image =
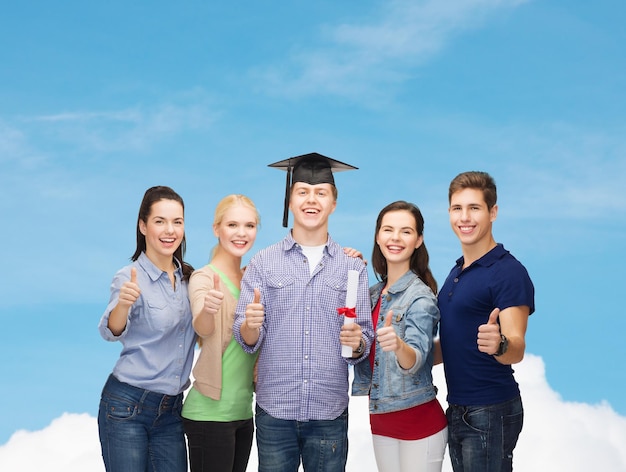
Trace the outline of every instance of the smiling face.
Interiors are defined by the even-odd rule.
[[[380,227],[376,235],[376,243],[380,249],[382,254],[386,260],[388,266],[395,264],[406,265],[407,270],[408,269],[411,256],[414,252],[423,242],[423,236],[419,235],[416,228],[416,222],[413,216],[409,211],[403,210],[385,212]]]
[[[139,220],[139,229],[145,237],[146,245],[146,255],[159,267],[164,268],[171,264],[174,253],[183,241],[184,233],[184,210],[182,205],[178,201],[167,199],[161,199],[152,204],[150,211],[145,221]]]
[[[257,233],[258,224],[256,211],[248,206],[240,204],[236,204],[227,209],[220,222],[213,225],[214,234],[218,238],[220,247],[226,252],[236,257],[241,257],[251,248],[255,241]]]
[[[336,207],[336,200],[333,191],[333,186],[328,183],[313,185],[302,182],[296,182],[293,187],[290,198],[289,207],[294,216],[294,228],[298,227],[307,230],[314,230],[323,229],[327,227],[329,217],[334,211]]]
[[[497,204],[490,209],[485,201],[483,191],[473,188],[466,188],[452,194],[450,198],[449,218],[452,229],[457,236],[464,247],[471,248],[475,248],[480,251],[486,252],[486,249],[493,244],[492,229],[492,224],[495,220],[497,215]]]

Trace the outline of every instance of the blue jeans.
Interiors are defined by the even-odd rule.
[[[257,405],[255,418],[257,431],[256,435],[259,463],[258,472],[297,472],[301,459],[305,472],[341,472],[345,471],[348,449],[348,413],[347,409],[337,418],[333,420],[313,420],[305,422],[278,419],[271,416]]]
[[[523,425],[523,408],[520,396],[503,403],[491,405],[471,406],[449,405],[446,413],[449,431],[448,444],[451,461],[454,472],[512,472],[512,466],[513,452]]]
[[[103,460],[107,472],[187,472],[187,457],[183,425],[181,415],[183,395],[171,396],[149,391],[119,381],[111,374],[103,389],[99,407],[98,424]]]

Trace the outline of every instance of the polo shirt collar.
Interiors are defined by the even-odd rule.
[[[470,266],[479,265],[486,267],[490,266],[498,260],[508,253],[501,243],[497,243],[495,247],[480,258],[472,263]],[[457,266],[462,269],[464,262],[464,258],[462,255],[456,262]]]

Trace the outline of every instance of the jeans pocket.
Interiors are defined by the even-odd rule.
[[[476,408],[468,407],[463,416],[463,421],[468,427],[477,432],[482,433],[487,433],[489,429],[490,421],[490,412],[488,408],[480,407]]]
[[[105,410],[107,419],[122,421],[131,419],[137,415],[138,408],[136,403],[134,402],[113,397],[108,397],[105,401],[103,398],[101,407]]]

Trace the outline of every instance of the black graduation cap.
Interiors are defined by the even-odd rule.
[[[327,183],[335,186],[333,172],[337,172],[349,170],[355,170],[359,168],[353,166],[314,152],[289,158],[269,165],[267,166],[287,171],[283,221],[283,228],[288,226],[288,211],[291,185],[296,182],[303,182],[312,185]]]

